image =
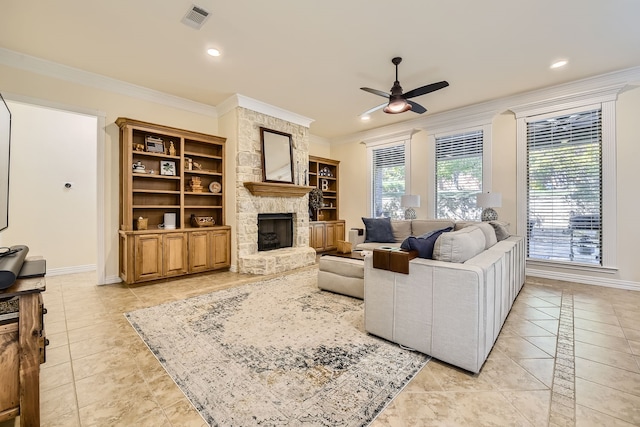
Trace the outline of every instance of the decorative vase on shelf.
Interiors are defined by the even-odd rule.
[[[314,218],[314,213],[316,217],[319,215],[318,211],[323,205],[323,194],[321,190],[317,188],[313,188],[309,193],[309,200],[308,204],[309,206],[310,218]]]

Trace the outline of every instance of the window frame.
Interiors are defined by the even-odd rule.
[[[482,173],[480,179],[480,188],[475,194],[484,192],[484,183],[485,157],[484,130],[480,128],[481,129],[468,129],[462,132],[449,133],[445,135],[435,135],[435,154],[434,159],[435,163],[434,168],[435,172],[434,177],[434,217],[438,220],[437,206],[438,208],[438,154],[438,141],[442,139],[449,138],[461,137],[468,134],[475,133],[475,134],[480,133],[480,137],[479,139],[481,144],[480,151]],[[464,218],[441,218],[444,219],[454,219],[464,221],[480,221],[481,208],[477,213],[477,217],[475,218],[468,217]]]
[[[616,248],[617,232],[616,219],[617,215],[616,188],[616,164],[615,103],[617,96],[617,89],[610,92],[605,92],[597,96],[586,98],[582,96],[556,103],[551,102],[537,103],[510,108],[516,115],[517,137],[516,135],[517,151],[517,235],[527,236],[527,211],[528,207],[527,186],[527,123],[553,117],[562,116],[574,112],[601,109],[602,195],[601,201],[602,207],[602,244],[601,265],[589,265],[571,261],[551,260],[544,260],[527,257],[527,265],[552,266],[588,271],[597,271],[616,270],[617,258]]]
[[[477,131],[482,131],[482,175],[481,192],[492,192],[492,123],[481,123],[483,124],[466,125],[436,129],[432,130],[428,136],[428,144],[429,148],[428,153],[429,158],[428,167],[428,175],[431,181],[428,185],[427,203],[429,210],[428,214],[430,218],[436,218],[436,205],[437,207],[436,192],[437,179],[436,172],[436,139]]]
[[[411,138],[414,130],[410,132],[363,141],[367,148],[368,186],[368,200],[369,206],[368,208],[369,216],[373,217],[375,214],[375,207],[373,181],[373,151],[377,149],[383,149],[403,145],[405,150],[404,155],[405,179],[405,194],[411,194],[411,172],[410,168],[411,158]]]

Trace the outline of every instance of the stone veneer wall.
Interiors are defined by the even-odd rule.
[[[271,129],[291,134],[293,142],[294,180],[296,184],[308,166],[309,138],[309,128],[244,108],[238,107],[237,111],[238,125],[238,137],[236,167],[236,210],[237,222],[236,231],[237,235],[238,271],[242,273],[259,274],[272,274],[306,266],[315,263],[316,251],[309,244],[308,196],[300,197],[261,197],[252,195],[244,186],[243,182],[262,182],[262,163],[260,127]],[[258,252],[257,235],[257,213],[293,213],[293,247],[269,251]]]

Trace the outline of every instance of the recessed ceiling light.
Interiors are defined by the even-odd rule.
[[[563,67],[568,64],[568,61],[566,60],[559,60],[551,64],[550,68],[553,69],[555,69]]]
[[[219,50],[214,48],[211,48],[207,50],[207,53],[211,56],[216,57],[221,55],[220,51]]]
[[[370,116],[368,115],[364,115],[360,117],[361,121],[368,121],[370,120]]]

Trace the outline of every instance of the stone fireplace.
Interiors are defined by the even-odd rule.
[[[238,107],[236,111],[238,128],[236,167],[236,236],[238,271],[242,273],[266,275],[283,272],[314,264],[316,259],[316,251],[309,247],[309,231],[308,198],[306,191],[295,191],[303,186],[291,185],[293,191],[267,193],[252,192],[245,184],[262,182],[262,164],[260,134],[260,127],[271,129],[291,134],[293,141],[293,163],[298,171],[298,165],[308,165],[309,128],[292,122],[245,108]],[[275,215],[290,217],[290,246],[267,250],[259,250],[259,218],[263,216],[268,217]],[[268,234],[276,231],[267,229]],[[298,183],[298,175],[294,182]]]

